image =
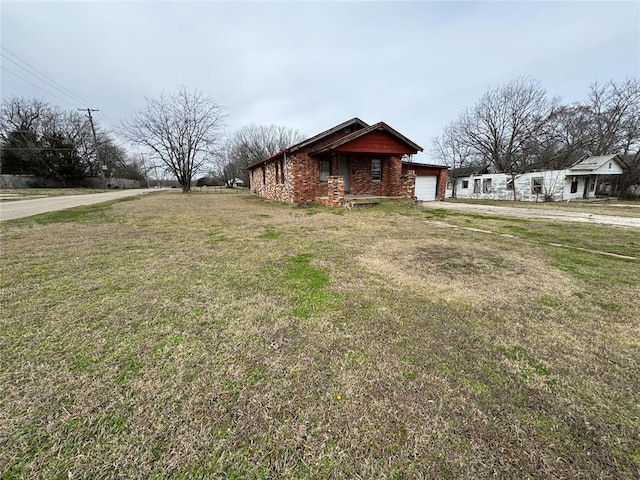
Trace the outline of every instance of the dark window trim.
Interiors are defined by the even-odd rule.
[[[533,194],[537,195],[542,194],[543,190],[543,184],[544,180],[543,177],[533,177],[531,180],[531,194]]]
[[[375,158],[371,159],[371,176],[372,182],[381,182],[383,178],[383,162],[381,158]],[[374,162],[379,162],[379,170],[374,169]],[[374,173],[376,170],[379,174],[379,178],[375,178]]]
[[[324,159],[320,159],[318,164],[319,178],[320,182],[324,182],[323,183],[328,181],[328,177],[331,175],[331,162],[328,160]],[[327,178],[323,179],[323,172],[326,172],[326,176]],[[326,164],[326,169],[322,168],[323,163]]]

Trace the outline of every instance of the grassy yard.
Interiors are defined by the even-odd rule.
[[[478,204],[482,205],[499,206],[522,208],[534,208],[544,210],[557,210],[596,214],[601,215],[613,215],[629,217],[640,217],[640,201],[636,200],[608,200],[604,199],[600,201],[544,202],[515,201],[503,200],[467,199],[458,199],[448,198],[447,202]]]
[[[170,191],[109,204],[87,207],[1,224],[0,415],[0,473],[3,478],[476,478],[637,478],[640,474],[640,262],[548,245],[550,241],[640,258],[640,233],[631,229],[489,217],[392,204],[354,211],[288,207],[244,195],[182,194]]]
[[[81,188],[26,188],[22,189],[0,189],[0,202],[32,199],[85,194],[102,193],[112,191],[112,190]]]

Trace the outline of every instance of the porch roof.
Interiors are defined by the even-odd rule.
[[[397,143],[406,146],[398,151],[384,151],[378,153],[405,154],[409,153],[414,154],[424,149],[383,122],[379,122],[370,126],[359,118],[355,117],[332,128],[265,158],[248,165],[244,170],[251,170],[264,164],[284,157],[286,154],[296,152],[304,148],[312,149],[314,144],[328,137],[351,127],[356,128],[355,132],[349,133],[327,144],[323,144],[315,150],[309,151],[309,156],[336,150],[350,143],[358,140],[365,136],[374,132],[384,132],[392,137]]]
[[[339,149],[341,147],[347,144],[365,136],[375,131],[382,131],[389,134],[401,143],[403,143],[416,153],[424,149],[383,122],[378,122],[378,123],[356,131],[350,134],[340,138],[311,152],[310,155],[315,155]],[[393,152],[396,153],[406,153],[404,152]]]
[[[607,163],[607,162],[614,161],[618,163],[618,165],[622,167],[622,161],[619,155],[615,154],[611,155],[593,156],[579,161],[569,168],[572,173],[578,171],[591,172],[597,170]]]
[[[284,156],[287,153],[292,153],[321,140],[335,133],[352,126],[362,129],[369,127],[369,125],[357,117],[355,117],[331,128],[307,139],[299,143],[282,150],[266,158],[257,161],[247,166],[244,170],[250,170],[263,164],[277,159]]]
[[[362,129],[369,128],[369,125],[360,119],[356,117],[353,118],[327,130],[305,140],[301,142],[286,149],[287,151],[294,152],[314,143],[326,137],[342,130],[353,125]]]

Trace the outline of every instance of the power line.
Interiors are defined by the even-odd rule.
[[[55,90],[64,95],[70,98],[73,102],[77,102],[77,100],[69,95],[63,90],[57,87],[54,83],[50,82],[45,79],[40,77],[22,66],[18,63],[8,58],[3,54],[0,53],[4,58],[12,63],[16,66],[35,78],[39,81],[44,83]]]
[[[10,74],[16,77],[38,89],[59,100],[73,107],[77,106],[70,103],[70,102],[50,92],[28,80],[17,74],[9,70],[6,67],[2,66],[0,68]]]
[[[36,73],[30,71],[0,51],[0,55],[40,81],[46,84],[75,102],[87,104],[93,104],[82,98],[63,86],[47,75],[5,47],[0,45],[0,48],[16,59],[20,62],[27,66]],[[22,80],[50,95],[64,102],[68,105],[76,106],[63,99],[21,77],[16,73],[6,70]],[[100,112],[101,117],[104,119],[105,123],[109,124],[113,130],[117,130],[115,123],[104,113]]]
[[[115,122],[114,122],[105,114],[101,111],[99,111],[100,116],[115,130],[117,130],[117,127],[115,126]]]
[[[93,102],[89,102],[81,97],[77,95],[57,82],[53,79],[45,74],[11,51],[4,46],[0,46],[0,48],[36,72],[43,77],[49,80],[59,87],[63,91],[68,93],[64,94],[71,98],[76,97],[74,101],[78,101],[81,103],[90,104]],[[12,61],[12,60],[5,56],[6,59]]]
[[[100,153],[92,116],[91,112],[100,110],[88,108],[84,109],[77,109],[82,111],[86,110],[88,115],[91,128],[96,149],[95,151],[101,176],[106,188],[105,167],[101,160]]]
[[[4,86],[13,90],[19,94],[25,96],[29,96],[22,92],[22,91],[17,89],[13,86],[5,82],[0,80],[0,84]]]

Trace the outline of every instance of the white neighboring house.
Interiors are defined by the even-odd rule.
[[[606,177],[623,174],[623,166],[621,158],[617,155],[589,157],[579,161],[569,168],[564,170],[552,170],[519,174],[512,176],[504,173],[459,175],[456,179],[456,198],[507,200],[514,200],[514,191],[518,201],[568,201],[573,199],[590,198],[595,198],[600,189],[608,185],[610,181]],[[446,197],[451,199],[453,190],[452,185],[448,183]]]
[[[235,178],[229,182],[230,187],[233,188],[243,187],[244,185],[244,181],[241,179],[239,178]]]

